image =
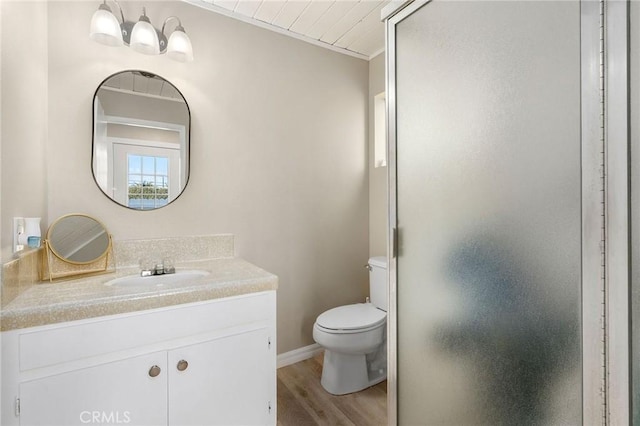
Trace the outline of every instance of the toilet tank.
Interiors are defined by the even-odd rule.
[[[388,311],[388,298],[387,275],[387,262],[386,257],[379,256],[370,258],[368,262],[370,272],[369,273],[370,296],[370,300],[373,305],[385,311]]]

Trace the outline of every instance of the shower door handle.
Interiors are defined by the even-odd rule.
[[[398,254],[398,228],[394,226],[391,230],[391,258],[397,258]]]

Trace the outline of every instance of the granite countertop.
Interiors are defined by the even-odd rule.
[[[226,297],[277,289],[278,277],[250,263],[238,258],[220,258],[207,260],[176,263],[176,271],[197,269],[207,271],[209,275],[195,278],[186,283],[167,284],[162,286],[110,286],[104,284],[115,278],[139,274],[139,268],[120,268],[116,272],[63,281],[45,282],[34,285],[5,306],[0,313],[0,330],[4,331],[96,317],[138,311]]]

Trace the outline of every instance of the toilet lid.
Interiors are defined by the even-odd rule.
[[[360,303],[333,308],[323,313],[317,318],[316,323],[320,326],[327,329],[342,330],[350,330],[367,328],[375,326],[384,322],[386,318],[386,312],[378,309],[369,303]]]

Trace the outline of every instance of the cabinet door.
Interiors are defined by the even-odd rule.
[[[260,425],[275,424],[275,408],[271,408],[275,402],[275,366],[273,351],[269,347],[269,336],[267,327],[177,349],[170,352],[168,357],[169,379],[169,425]]]
[[[22,383],[20,387],[20,425],[62,426],[94,424],[163,425],[167,424],[167,399],[166,390],[167,382],[166,351],[141,356],[82,369]],[[157,369],[151,370],[155,366],[159,367],[159,372]]]

